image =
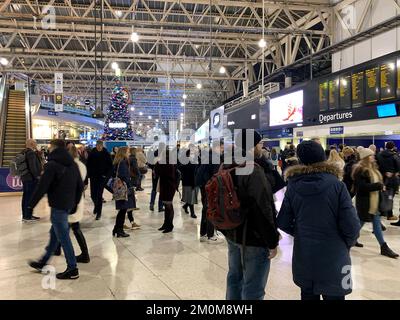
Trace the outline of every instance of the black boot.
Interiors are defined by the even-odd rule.
[[[187,215],[188,213],[189,215],[188,206],[189,206],[187,203],[183,206],[182,207]]]
[[[395,226],[400,227],[400,219],[398,222],[392,223],[390,224],[393,226]]]
[[[387,229],[381,222],[381,225],[382,231],[386,231]]]
[[[56,276],[57,279],[62,280],[74,280],[79,278],[79,272],[77,268],[73,269],[68,269],[61,273],[58,273]]]
[[[362,248],[365,246],[357,241],[355,245],[355,247]]]
[[[113,229],[113,232],[112,233],[114,237],[121,238],[119,237],[125,238],[130,236],[130,235],[126,233],[122,230],[119,230]]]
[[[80,254],[82,255],[77,256],[76,259],[78,263],[89,263],[90,261],[90,259],[87,244],[84,236],[80,228],[79,227],[75,229],[73,229],[73,230],[75,237],[78,243],[82,253]]]
[[[42,270],[46,264],[40,261],[28,261],[28,265],[32,268],[38,271],[38,272],[42,272]]]
[[[194,205],[189,205],[191,215],[191,219],[192,218],[196,219],[197,217],[194,211]]]
[[[397,254],[388,247],[387,243],[384,243],[381,247],[381,255],[386,256],[390,258],[394,258],[395,259],[399,257],[399,255]]]
[[[166,229],[167,228],[164,223],[158,230],[158,231],[162,231]]]

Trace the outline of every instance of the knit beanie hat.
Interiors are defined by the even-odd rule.
[[[297,155],[302,164],[306,165],[310,165],[312,164],[326,161],[326,157],[325,152],[321,145],[318,143],[314,141],[303,141],[297,148]]]
[[[360,148],[361,147],[357,148],[360,158],[360,160],[362,160],[368,157],[368,156],[375,155],[375,154],[371,149],[362,147]]]

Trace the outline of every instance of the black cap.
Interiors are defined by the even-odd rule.
[[[303,141],[297,148],[297,155],[301,163],[305,165],[310,165],[312,164],[326,161],[326,157],[325,152],[321,145],[318,143],[314,141]]]
[[[247,151],[256,146],[262,139],[261,135],[256,131],[252,129],[242,129],[241,132],[236,135],[235,143],[236,147],[240,148],[243,150]],[[246,135],[247,131],[252,131],[254,136],[252,145],[248,145],[247,141],[247,137]]]

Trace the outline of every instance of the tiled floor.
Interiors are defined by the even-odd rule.
[[[136,212],[137,221],[142,225],[142,229],[131,232],[131,237],[126,239],[112,238],[111,233],[116,214],[113,201],[105,203],[102,221],[94,221],[90,214],[86,214],[81,226],[89,244],[92,260],[90,264],[79,265],[81,277],[75,281],[56,281],[54,289],[43,289],[44,276],[32,272],[26,264],[27,259],[39,257],[48,240],[49,220],[49,212],[44,199],[34,213],[43,219],[35,224],[23,224],[20,220],[20,197],[0,197],[0,299],[223,299],[225,292],[225,279],[227,271],[227,252],[225,243],[215,245],[198,242],[199,219],[193,220],[180,210],[180,200],[176,198],[175,231],[171,234],[165,235],[158,232],[157,228],[162,224],[162,214],[149,212],[148,207],[150,181],[146,180],[144,184],[145,191],[138,193],[138,200],[141,210]],[[371,233],[371,226],[366,226],[362,232],[361,242],[365,244],[365,249],[352,249],[355,291],[348,299],[400,299],[400,280],[399,276],[400,260],[392,260],[379,255],[377,242]],[[299,299],[299,289],[292,283],[291,262],[292,239],[286,236],[281,242],[279,256],[273,260],[267,288],[266,299]],[[392,248],[400,252],[400,228],[392,227],[384,221],[389,226],[384,236]],[[63,271],[65,267],[64,257],[56,257],[51,261],[57,271]],[[91,212],[92,206],[87,193],[86,208]],[[110,194],[105,191],[105,199],[110,200]],[[398,213],[398,198],[395,205]],[[200,214],[200,205],[196,211]]]

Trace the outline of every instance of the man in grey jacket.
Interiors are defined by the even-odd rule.
[[[43,169],[42,162],[38,154],[36,141],[32,139],[28,139],[26,142],[26,149],[22,151],[25,155],[25,159],[27,168],[27,172],[21,178],[23,185],[22,210],[22,216],[23,222],[30,222],[39,220],[40,218],[33,216],[31,211],[27,209],[30,200],[38,183],[41,173]]]

